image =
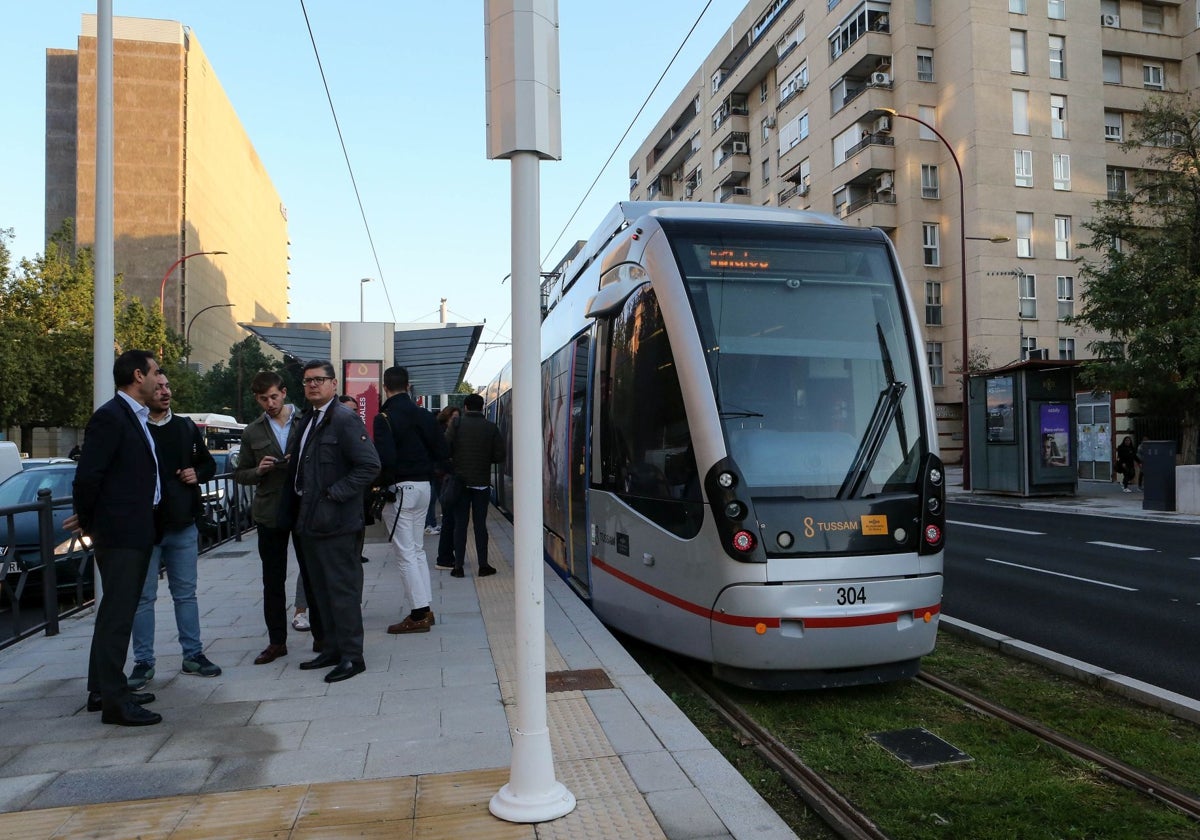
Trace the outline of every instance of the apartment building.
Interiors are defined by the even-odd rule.
[[[163,308],[168,326],[189,338],[194,349],[188,361],[204,369],[227,357],[230,345],[248,336],[237,322],[287,320],[288,241],[286,209],[192,30],[176,21],[113,17],[114,156],[114,261],[126,294],[137,297],[149,309]],[[66,218],[74,218],[77,245],[92,245],[95,229],[97,51],[95,15],[84,15],[76,50],[47,49],[45,232],[50,236]]]
[[[1027,358],[1086,359],[1093,335],[1062,323],[1075,309],[1080,291],[1077,261],[1095,201],[1122,193],[1145,162],[1143,155],[1117,148],[1149,95],[1184,92],[1196,86],[1200,17],[1195,0],[960,0],[751,0],[629,161],[631,200],[696,200],[793,207],[834,214],[849,224],[882,227],[894,241],[918,314],[924,314],[927,364],[935,387],[942,455],[953,462],[961,452],[962,363],[994,368]]]

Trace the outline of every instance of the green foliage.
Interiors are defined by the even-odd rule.
[[[1083,261],[1079,272],[1084,281],[1081,307],[1069,323],[1086,326],[1106,336],[1087,345],[1096,358],[1082,370],[1082,381],[1098,390],[1129,391],[1151,412],[1180,416],[1185,428],[1193,432],[1184,436],[1184,462],[1195,463],[1195,428],[1200,418],[1200,259],[1200,110],[1191,99],[1153,98],[1136,118],[1125,149],[1141,151],[1149,166],[1131,175],[1127,194],[1095,204],[1096,215],[1083,225],[1092,235],[1086,249],[1095,256]]]
[[[229,362],[217,362],[203,377],[204,408],[197,410],[212,411],[233,415],[239,422],[249,422],[261,412],[250,390],[250,383],[256,373],[265,370],[279,372],[288,381],[289,375],[282,362],[267,355],[256,336],[250,336],[231,346]],[[298,391],[288,387],[290,401],[295,402],[302,398],[303,392],[297,383]]]

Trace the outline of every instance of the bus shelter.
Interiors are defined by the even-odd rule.
[[[1023,496],[1074,495],[1077,488],[1077,458],[1078,450],[1075,402],[1075,361],[1028,360],[1000,368],[970,374],[968,380],[969,393],[970,469],[972,490]]]

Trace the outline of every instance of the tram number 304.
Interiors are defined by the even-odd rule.
[[[865,587],[839,587],[837,591],[837,605],[849,605],[862,603],[866,603],[866,599]]]

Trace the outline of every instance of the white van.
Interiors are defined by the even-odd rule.
[[[21,472],[23,468],[18,445],[11,441],[0,441],[0,482],[17,473]]]

